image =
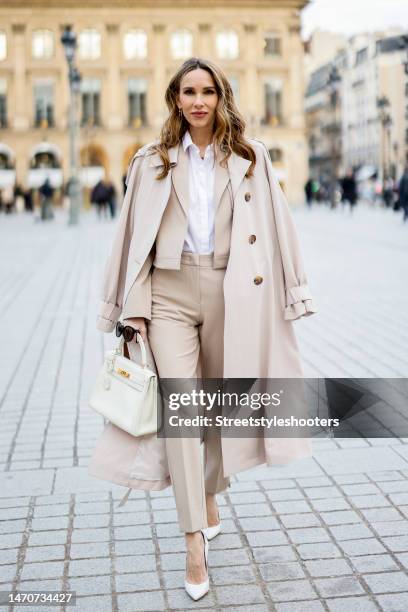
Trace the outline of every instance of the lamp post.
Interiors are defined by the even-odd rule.
[[[331,149],[330,154],[331,167],[330,178],[330,196],[331,208],[335,208],[337,203],[336,199],[337,163],[336,156],[337,156],[336,145],[336,140],[339,129],[337,122],[337,114],[336,112],[339,98],[338,89],[338,84],[340,83],[341,79],[338,69],[335,65],[332,65],[328,78],[329,96],[332,122],[329,129],[331,137],[330,138],[330,145]]]
[[[382,177],[383,189],[385,181],[388,177],[388,169],[387,156],[389,159],[390,134],[392,122],[392,118],[386,109],[390,108],[390,100],[385,96],[377,98],[377,107],[379,110],[379,117],[382,129]]]
[[[406,60],[403,62],[405,75],[408,77],[408,35],[403,35],[402,38],[402,43],[406,53]],[[405,146],[406,144],[405,157],[404,164],[408,163],[408,142],[406,138]],[[408,104],[406,107],[406,117],[408,120]],[[406,79],[405,84],[406,89],[408,86],[408,79]],[[404,171],[404,167],[403,165],[402,171]],[[406,127],[407,129],[407,125],[406,123]]]
[[[408,34],[406,34],[401,36],[401,48],[405,50],[406,54],[406,58],[404,62],[403,61],[405,75],[408,75]]]
[[[70,160],[70,175],[68,183],[68,193],[70,200],[69,218],[68,225],[77,225],[79,221],[79,213],[82,206],[82,192],[78,174],[78,135],[77,112],[77,101],[80,90],[81,76],[74,62],[77,43],[76,34],[72,30],[72,26],[66,25],[60,39],[63,46],[68,65],[68,72],[70,92],[69,113]]]

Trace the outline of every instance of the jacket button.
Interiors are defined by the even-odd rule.
[[[257,285],[261,284],[263,281],[263,280],[262,276],[256,276],[254,279],[254,284]]]
[[[248,241],[249,239],[249,243],[252,244],[256,241],[256,235],[250,235]]]
[[[251,199],[251,194],[248,192],[246,192],[244,197],[247,202]]]

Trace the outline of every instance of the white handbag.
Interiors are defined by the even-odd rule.
[[[156,374],[148,367],[146,356],[146,348],[141,336],[138,332],[136,337],[141,350],[142,360],[142,366],[124,356],[124,339],[122,338],[118,348],[106,352],[103,366],[98,376],[89,401],[90,407],[121,429],[136,437],[157,432],[158,428],[158,408],[157,393],[158,383]]]

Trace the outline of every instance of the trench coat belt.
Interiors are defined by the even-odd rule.
[[[120,507],[124,505],[127,501],[130,494],[132,490],[132,488],[128,488],[127,492],[126,493],[121,500],[117,507]]]

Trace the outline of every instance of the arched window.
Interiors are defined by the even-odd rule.
[[[6,34],[4,31],[0,31],[0,61],[2,61],[6,59],[7,55],[7,39]]]
[[[81,59],[98,59],[101,55],[101,37],[100,33],[95,29],[84,29],[79,35],[79,55]]]
[[[239,42],[237,33],[233,30],[224,30],[216,33],[216,46],[217,54],[220,59],[236,59],[239,54]]]
[[[140,29],[129,30],[124,36],[123,41],[123,51],[125,59],[143,59],[147,57],[147,35],[145,31]]]
[[[176,31],[171,34],[170,44],[171,48],[171,54],[174,59],[183,59],[188,57],[193,54],[193,37],[190,31],[186,29],[181,29]]]
[[[38,59],[49,59],[53,57],[54,53],[54,33],[50,30],[35,30],[32,34],[32,57]]]

